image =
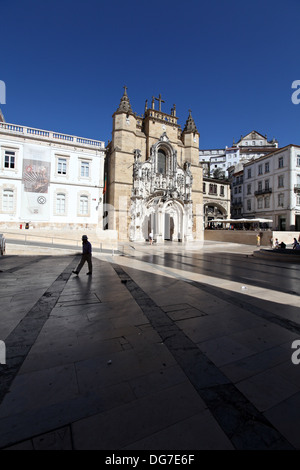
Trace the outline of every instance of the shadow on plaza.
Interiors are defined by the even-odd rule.
[[[190,255],[167,253],[163,255],[159,255],[151,254],[140,257],[140,260],[168,268],[172,268],[194,273],[207,275],[226,280],[248,284],[259,287],[271,289],[295,295],[300,295],[299,280],[299,265],[291,263],[288,264],[283,262],[254,258],[252,255],[226,253],[215,252],[217,253],[199,253]]]
[[[201,308],[206,295],[227,303],[228,309],[220,308],[216,315],[224,318],[224,322],[215,322],[213,327],[216,333],[213,340],[219,347],[218,356],[211,350],[201,349],[234,383],[238,382],[239,391],[247,397],[246,405],[252,413],[249,402],[254,403],[260,413],[264,413],[276,428],[280,423],[281,431],[288,439],[292,435],[300,418],[300,406],[296,406],[299,401],[300,385],[297,368],[292,365],[290,358],[289,338],[300,336],[300,326],[297,320],[300,308],[290,305],[285,306],[273,300],[258,299],[240,291],[234,292],[226,288],[212,286],[203,282],[188,281],[165,274],[155,274],[148,271],[145,265],[140,269],[122,266],[129,279],[134,278],[138,286],[147,286],[144,302],[147,297],[156,299],[156,293],[165,298],[163,305],[185,303]],[[271,343],[264,345],[265,350],[250,350],[233,363],[224,363],[224,355],[231,356],[231,344],[225,337],[231,335],[229,323],[228,334],[222,328],[232,314],[231,307],[238,307],[240,312],[235,312],[235,317],[239,315],[241,327],[245,327],[248,312],[263,320],[267,325],[276,326],[277,331],[272,330],[273,337],[265,339]],[[199,272],[223,279],[233,280],[230,271],[234,272],[240,263],[248,261],[245,255],[201,254],[190,257],[166,254],[164,258],[157,256],[144,257],[144,261],[161,266]],[[122,257],[115,260],[93,259],[94,269],[93,276],[71,277],[67,282],[71,283],[70,296],[82,296],[96,292],[99,288],[124,290],[128,284],[115,272],[109,281],[105,276],[104,271],[122,265]],[[5,273],[15,273],[22,278],[22,267],[29,271],[40,263],[42,267],[56,268],[56,263],[63,262],[67,265],[72,262],[74,268],[79,258],[72,261],[75,255],[53,256],[46,255],[36,256],[9,256],[1,258],[0,266],[2,279],[6,278]],[[103,411],[99,404],[95,389],[95,402],[88,404],[85,396],[81,395],[73,403],[81,402],[80,410],[75,404],[71,415],[60,409],[63,424]],[[93,304],[93,313],[89,320],[90,324],[101,319],[101,328],[111,321],[111,313],[108,317],[104,312],[105,301]],[[261,267],[270,272],[265,263],[250,260],[250,265],[244,269],[252,269],[253,281],[255,276],[259,277],[257,284],[266,288]],[[167,313],[187,336],[191,332],[190,336],[195,345],[201,347],[201,341],[193,338],[191,330],[185,328],[184,321]],[[75,345],[72,350],[74,365],[85,358],[81,355],[87,353],[87,344],[84,349]],[[122,315],[122,324],[132,325],[132,312],[123,308],[122,313],[116,312],[118,316]],[[201,324],[206,322],[210,315],[200,316],[195,319],[188,317],[182,319],[191,322],[196,321],[198,330],[201,334]],[[277,279],[278,291],[282,280],[280,267],[272,265],[272,277]],[[51,428],[57,426],[55,411],[59,406],[59,402],[51,412]],[[108,302],[112,308],[120,306],[120,302],[111,298]],[[169,288],[178,293],[177,300],[169,296]],[[62,318],[66,315],[68,304],[61,308]],[[295,436],[293,444],[300,449],[300,440]],[[90,351],[96,358],[101,354],[96,348]],[[220,405],[227,421],[226,403]],[[228,263],[229,267],[225,274],[220,271]],[[235,272],[236,279],[240,282],[247,277],[238,276]],[[182,315],[191,315],[186,309],[182,309]],[[249,371],[256,378],[248,380]],[[28,357],[25,351],[20,364]],[[115,374],[116,383],[122,379]],[[296,277],[292,266],[292,279]],[[225,346],[227,350],[222,352],[221,345]],[[81,321],[81,311],[76,314]],[[253,442],[248,442],[249,448],[253,447]],[[82,303],[81,308],[83,315],[85,308]],[[258,285],[250,282],[247,278],[248,285]],[[31,422],[30,412],[27,419]],[[221,257],[222,263],[216,263]],[[196,302],[199,294],[199,306]],[[215,339],[216,335],[223,339]],[[268,285],[272,283],[269,277]],[[66,296],[65,303],[69,300]],[[281,369],[284,362],[285,368]],[[68,269],[71,274],[71,266]]]

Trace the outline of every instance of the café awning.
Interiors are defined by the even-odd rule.
[[[271,223],[274,221],[271,219],[257,218],[249,219],[244,218],[240,219],[215,219],[207,221],[210,223],[212,222],[221,223]]]

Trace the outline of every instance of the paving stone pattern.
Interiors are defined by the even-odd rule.
[[[239,246],[215,253],[220,245],[212,244],[200,251],[169,249],[158,247],[138,247],[125,256],[95,255],[93,276],[87,276],[85,266],[78,277],[71,274],[78,261],[78,256],[50,253],[38,255],[5,256],[0,259],[0,291],[1,295],[0,338],[6,345],[6,365],[0,365],[0,449],[97,449],[112,450],[299,449],[300,369],[291,360],[293,339],[300,339],[298,267],[251,258],[250,247]]]

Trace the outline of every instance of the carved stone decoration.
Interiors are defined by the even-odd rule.
[[[165,220],[167,219],[172,221],[174,232],[172,236],[174,240],[183,238],[186,240],[192,240],[192,203],[191,199],[192,191],[192,183],[191,164],[187,161],[182,169],[178,164],[177,159],[177,153],[173,148],[165,131],[160,138],[150,149],[150,159],[141,162],[141,151],[136,148],[134,152],[133,175],[133,183],[130,212],[131,219],[130,226],[130,241],[144,241],[148,238],[149,228],[158,232],[153,236],[157,235],[156,239],[164,241],[166,226]],[[158,172],[158,152],[161,148],[166,156],[165,173]],[[151,227],[153,223],[156,227]]]
[[[169,142],[169,139],[165,131],[160,138],[160,141],[165,142]]]

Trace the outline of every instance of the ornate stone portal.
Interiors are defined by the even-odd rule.
[[[193,216],[191,195],[193,178],[191,172],[191,164],[186,162],[183,169],[177,163],[177,152],[172,146],[165,131],[158,141],[151,147],[149,160],[141,161],[141,151],[137,148],[134,153],[133,176],[133,183],[130,212],[131,219],[130,226],[130,241],[144,241],[148,239],[148,235],[152,230],[155,240],[159,243],[165,240],[178,241],[187,241],[192,240]]]

